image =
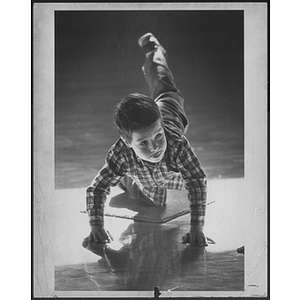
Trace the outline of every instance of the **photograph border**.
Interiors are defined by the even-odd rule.
[[[247,255],[245,272],[252,272],[250,276],[257,276],[262,280],[261,291],[257,294],[250,293],[247,289],[243,292],[174,292],[173,297],[191,297],[195,296],[212,297],[266,296],[268,289],[268,272],[267,268],[268,244],[268,126],[267,122],[268,108],[268,3],[252,3],[233,2],[229,3],[129,3],[35,3],[33,7],[33,148],[34,161],[33,170],[33,245],[34,297],[57,296],[88,297],[125,296],[118,292],[54,292],[54,269],[52,257],[53,253],[51,242],[53,234],[51,230],[51,223],[45,211],[51,211],[51,200],[53,196],[54,186],[54,113],[55,109],[54,68],[55,49],[54,44],[54,10],[61,10],[204,10],[244,10],[244,31],[245,43],[244,67],[245,89],[244,93],[245,105],[245,151],[244,178],[249,189],[253,190],[253,199],[255,207],[263,213],[256,216],[252,234],[256,236],[259,249],[255,249],[256,255]],[[149,297],[149,292],[127,292],[126,296]],[[249,254],[253,249],[253,245],[245,245]],[[50,237],[44,240],[43,236]]]

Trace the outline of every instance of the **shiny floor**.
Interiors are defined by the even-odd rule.
[[[233,179],[231,180],[215,180],[209,184],[212,190],[211,197],[217,201],[208,206],[205,234],[212,241],[204,248],[182,244],[182,236],[189,231],[189,214],[183,216],[166,223],[160,224],[147,223],[112,217],[106,217],[105,223],[107,229],[114,239],[108,246],[93,244],[90,251],[82,247],[82,242],[89,233],[89,228],[86,214],[79,213],[84,207],[82,202],[75,200],[84,198],[84,189],[57,190],[55,205],[62,205],[55,215],[56,240],[55,245],[55,291],[152,291],[156,285],[163,291],[243,291],[245,287],[245,254],[238,253],[237,249],[245,245],[248,222],[247,217],[249,205],[239,198],[243,179]],[[67,220],[63,216],[68,208],[68,215]],[[116,188],[112,194],[121,192]],[[233,213],[236,218],[230,218]]]
[[[181,220],[164,225],[150,224],[137,222],[129,225],[127,229],[121,234],[120,241],[122,246],[119,250],[107,249],[98,249],[102,256],[99,260],[95,256],[95,261],[73,265],[59,266],[55,268],[55,290],[62,291],[90,290],[105,291],[150,291],[157,286],[163,291],[244,291],[244,254],[238,253],[235,249],[219,252],[210,251],[210,244],[207,249],[180,244],[181,237],[188,229],[187,220]]]

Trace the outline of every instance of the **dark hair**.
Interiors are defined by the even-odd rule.
[[[131,143],[132,135],[133,131],[149,127],[151,125],[161,118],[161,113],[156,102],[149,97],[138,93],[134,93],[126,96],[121,100],[114,112],[114,122],[121,136]]]

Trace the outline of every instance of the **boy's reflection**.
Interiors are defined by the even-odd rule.
[[[98,262],[98,266],[101,266],[102,272],[91,272],[91,268],[95,271],[95,267],[90,266],[88,272],[94,282],[97,282],[97,286],[106,290],[106,286],[104,286],[107,281],[103,277],[107,273],[112,273],[118,278],[114,278],[115,284],[114,290],[153,290],[153,286],[160,286],[161,289],[169,289],[177,285],[181,285],[181,280],[187,273],[192,271],[193,275],[199,280],[199,273],[205,274],[205,247],[192,247],[181,244],[182,229],[175,225],[166,224],[162,225],[155,225],[147,223],[137,222],[129,225],[127,229],[120,235],[119,241],[122,245],[121,249],[115,250],[108,244],[105,245],[93,242],[88,242],[88,237],[84,241],[82,246],[102,257]]]

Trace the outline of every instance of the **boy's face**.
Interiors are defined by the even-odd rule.
[[[133,149],[138,157],[139,157],[143,160],[154,163],[159,162],[163,157],[167,147],[167,143],[165,133],[160,119],[154,123],[150,126],[144,129],[133,131],[131,143],[126,144]]]

